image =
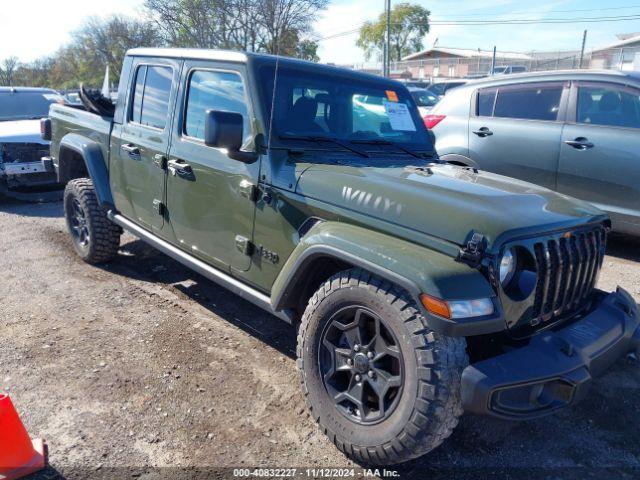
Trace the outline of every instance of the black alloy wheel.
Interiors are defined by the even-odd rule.
[[[85,248],[88,246],[91,239],[87,219],[78,198],[71,198],[71,214],[69,217],[69,223],[71,232],[74,237],[76,243],[81,247]]]
[[[397,339],[381,317],[370,309],[362,306],[350,306],[337,311],[329,321],[322,335],[322,347],[319,351],[319,361],[320,373],[325,387],[336,408],[349,419],[359,424],[372,424],[382,421],[391,415],[400,397],[404,379],[402,356]]]

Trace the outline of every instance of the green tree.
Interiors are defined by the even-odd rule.
[[[17,73],[20,66],[19,60],[16,56],[12,56],[3,60],[0,66],[0,85],[12,86],[16,85]]]
[[[319,47],[318,43],[314,41],[306,39],[308,40],[302,40],[297,44],[296,48],[295,57],[310,61],[317,62],[319,61],[319,57],[317,51]]]
[[[39,86],[60,89],[77,88],[81,82],[90,87],[100,87],[103,81],[106,65],[110,67],[110,83],[117,83],[126,50],[137,47],[153,47],[162,46],[163,40],[153,23],[117,15],[105,18],[90,17],[77,31],[73,32],[71,42],[63,46],[53,55],[39,59],[27,64],[13,63],[13,72],[11,80],[14,85]],[[0,73],[0,83],[5,83],[7,75]]]
[[[168,45],[179,47],[215,48],[263,52],[313,59],[318,59],[313,42],[302,40],[312,29],[312,25],[317,13],[327,7],[329,0],[145,0],[144,4],[149,17],[157,26]]]
[[[401,3],[394,6],[391,11],[390,34],[390,59],[398,61],[407,55],[419,51],[423,48],[423,38],[429,31],[429,19],[430,11],[418,5],[407,3]],[[356,43],[358,47],[363,49],[367,60],[376,54],[383,51],[386,32],[386,13],[382,13],[376,21],[367,22],[361,27],[359,37]]]
[[[139,47],[156,47],[162,45],[162,40],[156,28],[152,23],[138,20],[119,15],[114,15],[105,19],[97,17],[90,17],[78,31],[74,32],[72,42],[69,48],[77,55],[81,76],[81,81],[93,86],[98,86],[102,84],[106,66],[110,66],[110,79],[112,83],[117,81],[119,76],[125,54],[128,49]]]

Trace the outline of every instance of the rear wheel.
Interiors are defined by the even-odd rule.
[[[112,259],[117,253],[120,242],[121,228],[108,219],[104,210],[100,208],[92,181],[86,178],[70,180],[65,189],[64,196],[64,209],[68,230],[72,238],[74,249],[83,260],[89,263],[103,263]]]
[[[391,284],[358,269],[337,273],[322,285],[310,300],[303,316],[298,338],[298,363],[303,391],[312,416],[341,451],[360,462],[383,465],[403,462],[424,454],[440,445],[451,433],[462,413],[460,394],[461,372],[468,363],[465,340],[442,336],[429,329],[419,310],[407,294]]]

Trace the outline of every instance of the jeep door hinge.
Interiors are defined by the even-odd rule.
[[[155,166],[163,170],[166,170],[167,166],[167,157],[161,154],[155,154],[154,157],[153,162]]]
[[[245,179],[243,179],[239,185],[239,191],[241,196],[246,198],[253,202],[257,201],[258,195],[258,189],[256,185]]]
[[[254,246],[252,242],[247,238],[238,234],[235,238],[235,242],[237,250],[244,254],[248,256],[252,255],[254,250]]]
[[[156,214],[161,215],[161,216],[165,214],[165,205],[159,200],[154,198],[153,203],[153,209],[158,213]]]

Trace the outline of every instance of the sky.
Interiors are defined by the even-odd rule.
[[[115,13],[138,17],[143,17],[142,0],[13,0],[2,11],[3,22],[0,31],[0,59],[14,55],[24,62],[52,53],[70,39],[70,33],[79,27],[85,18],[92,15],[104,16]],[[613,22],[522,25],[432,25],[430,32],[425,38],[424,47],[429,48],[437,38],[439,46],[492,50],[494,45],[500,50],[507,51],[556,50],[579,49],[584,28],[588,30],[587,50],[616,42],[616,33],[640,32],[640,20]],[[605,3],[600,0],[546,0],[528,1],[504,0],[409,0],[430,9],[432,21],[530,19],[544,19],[615,16],[640,14],[640,0],[610,0]],[[314,25],[317,36],[322,38],[356,29],[366,21],[377,18],[384,8],[384,0],[333,0],[328,9],[320,14]],[[363,52],[355,46],[357,33],[321,40],[319,52],[322,61],[343,64],[364,62]],[[392,0],[392,5],[401,1]]]

